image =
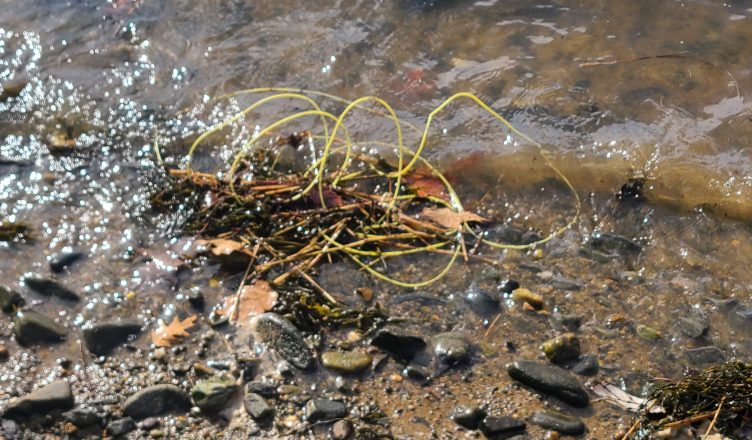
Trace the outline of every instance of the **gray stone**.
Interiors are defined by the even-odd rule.
[[[425,340],[417,336],[407,334],[389,329],[381,329],[376,334],[371,341],[371,345],[375,346],[396,358],[403,361],[409,361],[413,359],[418,352],[425,348],[426,344]]]
[[[123,414],[138,420],[173,412],[178,413],[185,413],[190,409],[191,405],[190,397],[183,389],[174,385],[166,384],[161,384],[148,387],[130,396],[123,404]]]
[[[695,339],[700,338],[706,334],[709,328],[709,323],[707,318],[702,314],[698,312],[694,312],[686,316],[679,318],[676,324],[680,332],[687,337]]]
[[[497,313],[499,309],[499,303],[497,298],[496,298],[488,292],[479,288],[476,284],[472,284],[465,293],[465,300],[469,306],[470,309],[476,313],[482,315]]]
[[[530,423],[540,426],[546,429],[552,430],[567,435],[572,435],[574,436],[582,434],[585,430],[585,426],[581,419],[574,416],[549,410],[535,412],[529,419]]]
[[[99,424],[102,422],[102,418],[94,408],[84,407],[78,407],[63,413],[62,415],[63,419],[80,428],[87,427]]]
[[[332,440],[347,440],[353,437],[354,431],[353,425],[350,421],[346,420],[340,420],[335,422],[330,429],[330,436]]]
[[[9,314],[14,312],[24,306],[25,301],[19,293],[13,290],[6,286],[0,285],[0,309],[5,313]]]
[[[265,342],[285,359],[296,367],[305,370],[311,369],[315,364],[315,360],[311,351],[300,332],[289,322],[280,316],[274,313],[264,313],[256,320],[255,330],[261,341]]]
[[[245,396],[243,400],[244,407],[249,415],[258,422],[266,422],[273,418],[274,410],[266,401],[262,396],[254,393],[250,393]]]
[[[361,372],[369,368],[372,362],[372,356],[366,353],[354,351],[350,352],[340,352],[330,351],[322,354],[321,358],[323,366],[328,369],[343,374],[353,374]]]
[[[469,360],[471,347],[466,338],[462,335],[454,333],[441,333],[433,337],[434,351],[437,360],[441,363],[446,365],[450,365],[467,362]]]
[[[22,438],[22,430],[19,424],[13,420],[7,419],[2,419],[0,422],[0,438],[7,440],[18,440]]]
[[[525,430],[526,424],[525,422],[511,417],[486,416],[481,422],[479,428],[480,430],[485,436],[497,439],[504,439],[521,433]]]
[[[47,316],[32,310],[21,310],[15,315],[13,332],[19,344],[26,346],[36,344],[60,342],[66,338],[66,329]]]
[[[486,412],[482,409],[474,406],[458,405],[449,414],[450,419],[459,425],[471,430],[479,429],[478,428],[481,422],[486,416]]]
[[[86,257],[86,254],[82,252],[74,250],[69,251],[64,251],[52,256],[49,260],[49,264],[52,272],[56,273],[60,273],[71,267],[72,265]]]
[[[204,411],[212,412],[217,411],[224,407],[232,394],[236,391],[238,387],[234,378],[228,375],[217,375],[208,379],[197,382],[191,391],[191,396],[195,404]]]
[[[35,276],[24,278],[24,283],[32,290],[44,296],[52,296],[71,301],[80,301],[80,296],[57,282],[49,279]]]
[[[119,320],[115,321],[95,324],[91,328],[83,329],[83,336],[87,347],[90,352],[97,355],[106,355],[115,348],[127,342],[132,335],[136,335],[141,331],[142,323],[138,321],[130,320]]]
[[[65,381],[55,381],[23,397],[11,400],[2,416],[3,418],[16,419],[28,417],[34,415],[43,415],[49,412],[59,410],[64,411],[73,408],[74,404],[74,397],[69,383]]]
[[[511,363],[507,365],[507,372],[511,378],[524,384],[538,391],[546,393],[556,397],[574,406],[583,407],[589,405],[589,397],[587,393],[575,376],[570,372],[555,366],[542,364],[533,361],[525,360],[519,360]]]
[[[431,375],[430,371],[424,366],[414,363],[409,363],[404,370],[404,373],[410,378],[417,381],[422,383],[426,382],[430,379]]]
[[[572,367],[572,371],[579,375],[588,376],[596,375],[599,369],[599,365],[596,356],[592,355],[584,355],[579,358],[576,364]]]
[[[342,418],[347,415],[347,408],[344,402],[336,400],[324,399],[310,399],[305,406],[305,415],[308,422],[313,423],[320,421],[325,421]]]
[[[259,395],[263,397],[273,398],[278,396],[277,386],[275,384],[259,381],[254,381],[246,384],[245,389],[245,393],[254,393]]]
[[[550,283],[552,287],[563,290],[578,290],[582,288],[583,284],[576,280],[559,275],[555,275],[551,280]]]
[[[110,422],[106,428],[107,432],[114,437],[119,437],[129,433],[133,431],[137,428],[136,423],[133,418],[129,417],[125,417]]]
[[[563,331],[576,332],[580,328],[582,321],[582,316],[573,314],[563,314],[559,312],[555,312],[549,317],[549,322],[552,328],[558,331]]]
[[[710,365],[722,363],[726,361],[725,353],[718,348],[713,346],[708,346],[706,347],[702,347],[691,349],[685,349],[684,352],[687,359],[693,366],[698,367],[708,366]]]

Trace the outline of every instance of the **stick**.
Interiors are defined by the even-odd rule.
[[[621,436],[621,440],[628,440],[634,432],[635,432],[639,425],[639,420],[640,419],[636,420],[635,421],[627,432],[622,438]]]
[[[714,427],[716,423],[722,407],[725,400],[726,396],[723,396],[720,402],[713,418],[706,432],[705,431],[704,439],[708,439],[707,438]]]
[[[689,424],[699,421],[709,419],[715,415],[715,411],[711,412],[696,415],[688,418],[673,422],[663,425],[663,428],[672,428]]]

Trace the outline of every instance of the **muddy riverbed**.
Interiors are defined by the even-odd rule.
[[[0,372],[0,438],[471,438],[558,438],[556,432],[582,439],[621,438],[634,421],[630,412],[598,399],[590,387],[603,381],[642,396],[655,378],[669,378],[724,362],[752,360],[752,141],[751,3],[691,1],[416,1],[328,1],[134,0],[70,2],[48,1],[6,3],[0,13],[0,222],[28,225],[30,237],[0,237]],[[286,314],[281,304],[241,326],[226,322],[216,310],[239,289],[245,268],[202,250],[196,234],[182,232],[188,212],[155,210],[151,198],[168,184],[164,168],[185,168],[187,151],[197,135],[265,94],[217,100],[223,95],[254,87],[288,87],[325,92],[351,100],[367,94],[382,97],[395,107],[401,120],[420,129],[405,128],[407,146],[414,148],[428,113],[455,92],[471,91],[537,143],[578,194],[582,208],[536,147],[472,106],[458,102],[437,115],[424,156],[446,173],[468,210],[493,221],[485,230],[490,239],[520,244],[548,235],[576,216],[575,225],[535,249],[499,250],[467,240],[469,259],[460,258],[439,282],[412,290],[374,279],[346,258],[325,259],[311,275],[318,287],[367,317],[350,326],[315,325]],[[194,156],[193,166],[209,173],[222,172],[254,130],[301,109],[296,102],[278,101],[249,116],[226,137]],[[447,254],[417,254],[383,269],[404,280],[427,280],[448,263]],[[358,140],[395,141],[394,124],[382,117],[355,111],[347,126]],[[186,334],[158,347],[153,335],[170,322],[196,318]],[[264,140],[318,127],[314,117],[288,125]],[[377,143],[361,151],[391,158],[393,150]],[[336,114],[345,104],[312,96]],[[752,439],[749,429],[735,436]]]

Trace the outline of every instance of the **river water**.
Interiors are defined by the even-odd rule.
[[[150,218],[150,197],[159,185],[155,140],[167,164],[180,164],[196,134],[246,103],[242,98],[227,108],[213,98],[253,87],[288,87],[325,92],[351,100],[368,94],[390,101],[402,119],[421,128],[430,112],[455,92],[472,92],[541,145],[583,200],[576,225],[537,252],[481,250],[501,263],[501,274],[491,275],[481,265],[458,264],[445,279],[421,292],[441,300],[441,306],[391,301],[406,290],[376,283],[377,297],[391,316],[421,318],[416,331],[430,333],[451,329],[478,343],[472,364],[439,377],[427,388],[408,380],[390,383],[401,367],[394,365],[355,380],[360,402],[378,402],[389,417],[391,433],[399,438],[464,437],[446,416],[453,403],[485,403],[491,412],[526,417],[543,404],[526,390],[513,387],[502,366],[513,359],[541,357],[538,345],[559,332],[545,315],[530,313],[503,296],[501,317],[489,331],[490,316],[472,309],[461,298],[472,283],[499,288],[492,279],[512,278],[546,298],[548,311],[580,315],[582,351],[598,356],[601,377],[638,394],[651,377],[670,377],[717,361],[752,358],[752,103],[752,1],[521,1],[477,0],[311,1],[165,0],[63,1],[5,1],[0,12],[0,207],[0,219],[29,224],[35,239],[27,244],[0,242],[0,282],[20,291],[34,307],[54,316],[71,330],[110,316],[136,318],[149,326],[188,309],[189,291],[202,290],[210,307],[235,288],[238,275],[229,276],[210,263],[183,274],[173,266],[187,239],[179,237],[174,218]],[[447,171],[467,198],[484,202],[465,207],[520,227],[549,232],[572,212],[572,198],[528,142],[508,142],[508,133],[475,107],[458,102],[438,115],[425,156]],[[24,349],[10,337],[11,321],[2,316],[2,339],[12,356],[2,367],[0,400],[23,393],[60,374],[57,360],[64,356],[85,369],[75,337],[58,346]],[[579,413],[590,429],[582,438],[607,438],[630,423],[626,413],[599,402]],[[589,239],[602,232],[620,235],[641,247],[639,252],[603,261],[587,253]],[[85,298],[76,306],[34,294],[22,282],[28,273],[57,279]],[[389,121],[361,115],[348,127],[387,142],[395,136]],[[49,273],[49,260],[70,247],[87,254],[84,261],[62,275]],[[237,146],[230,142],[203,155],[197,163],[211,172],[223,168]],[[240,134],[286,115],[296,107],[286,102],[267,107]],[[634,178],[645,179],[640,202],[620,202],[613,195]],[[117,385],[104,381],[82,388],[80,396],[132,389],[142,382]],[[421,275],[437,272],[433,257],[413,260],[406,272]],[[168,380],[187,385],[162,364],[152,362],[145,370],[161,372],[144,383]],[[225,429],[221,422],[194,422],[196,436]],[[656,329],[661,337],[649,341],[636,330],[640,325]],[[138,353],[151,353],[147,336],[132,342]],[[352,280],[335,273],[331,291]],[[122,352],[123,362],[138,362],[139,354]],[[318,372],[315,380],[327,384],[334,376]],[[692,334],[692,326],[709,327],[700,335]],[[226,357],[218,343],[212,355]],[[263,433],[275,439],[283,430]]]

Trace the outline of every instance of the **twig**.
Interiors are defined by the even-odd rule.
[[[639,419],[637,419],[631,426],[629,430],[621,438],[621,440],[628,440],[638,427],[640,423]]]
[[[484,334],[484,339],[486,339],[497,322],[501,317],[502,316],[500,312],[494,319]]]
[[[315,281],[307,274],[295,266],[293,269],[301,276],[313,286],[329,301],[334,304],[340,303],[329,293],[321,286]]]
[[[707,438],[714,427],[716,423],[720,413],[722,407],[727,396],[723,396],[720,402],[713,418],[706,432],[705,431],[704,439],[708,439]]]
[[[689,424],[699,421],[708,419],[714,416],[716,412],[712,411],[713,412],[704,413],[680,420],[668,423],[662,426],[664,428],[672,428]]]

